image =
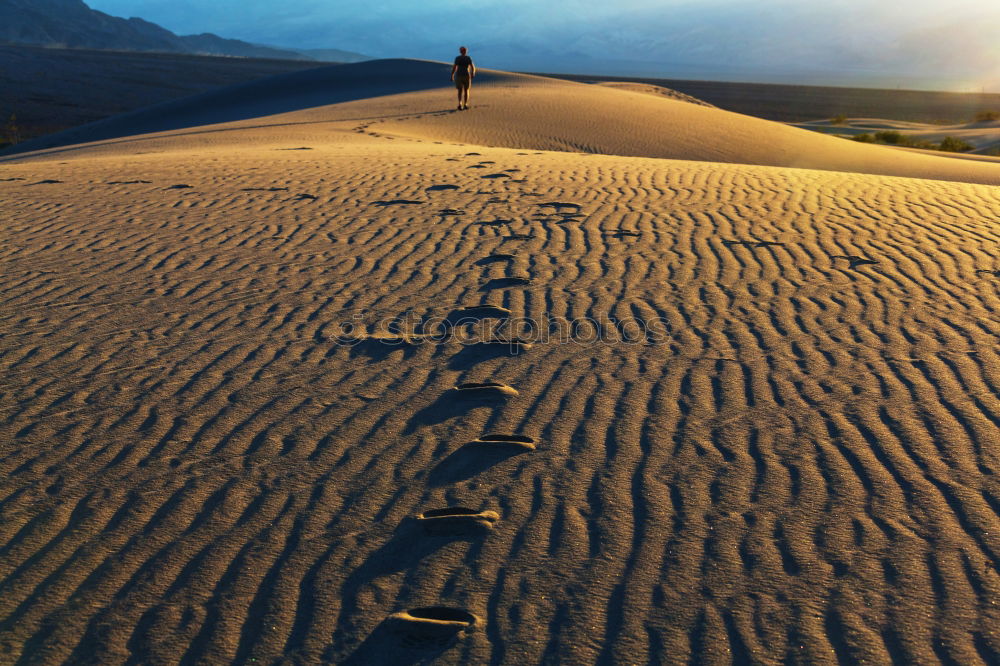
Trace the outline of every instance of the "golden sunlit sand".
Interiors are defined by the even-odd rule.
[[[311,70],[159,107],[85,127],[56,141],[88,141],[0,159],[0,295],[0,661],[7,663],[785,663],[995,663],[1000,655],[1000,449],[1000,298],[1000,165],[861,144],[637,90],[489,71],[475,81],[469,111],[456,113],[446,65],[414,61],[379,61]]]

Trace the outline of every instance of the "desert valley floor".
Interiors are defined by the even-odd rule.
[[[142,121],[184,116],[177,105],[133,119],[107,121],[92,143],[0,158],[0,662],[24,664],[420,663],[996,664],[1000,657],[1000,165],[869,146],[628,89],[484,72],[468,112],[453,112],[446,66],[403,61],[333,67],[320,83],[294,73],[303,89],[357,87],[354,97],[327,104],[293,102],[269,114],[199,99],[198,110],[217,103],[210,121],[139,136]],[[428,83],[393,93],[397,78]],[[435,520],[435,509],[472,509]],[[552,322],[577,327],[545,336]]]

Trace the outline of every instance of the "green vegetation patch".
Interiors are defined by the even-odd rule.
[[[914,139],[897,131],[890,130],[876,132],[875,134],[865,133],[854,136],[853,140],[858,142],[914,148],[929,150],[936,150],[948,152],[965,152],[973,150],[974,146],[960,139],[948,136],[939,143],[935,143],[931,141]]]

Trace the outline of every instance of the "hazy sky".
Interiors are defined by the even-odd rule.
[[[458,43],[467,43],[483,65],[515,69],[693,77],[718,71],[723,78],[801,80],[815,74],[906,85],[919,80],[938,81],[950,88],[1000,87],[1000,2],[992,0],[827,0],[820,3],[789,0],[568,0],[546,3],[535,0],[126,0],[84,0],[92,7],[117,16],[140,16],[182,34],[206,32],[277,46],[308,48],[340,48],[378,57],[449,59]]]

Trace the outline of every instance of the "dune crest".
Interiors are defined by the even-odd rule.
[[[377,135],[504,147],[816,169],[1000,185],[1000,166],[856,143],[752,117],[631,90],[629,86],[591,85],[537,76],[482,70],[474,85],[471,113],[451,114],[447,64],[412,60],[380,60],[319,68],[284,74],[155,106],[20,145],[18,151],[38,150],[70,143],[109,141],[113,146],[131,135],[173,131],[181,133],[208,124],[199,134],[232,132],[244,128],[295,126],[302,128],[329,123],[327,130],[354,128]],[[243,141],[244,132],[228,140]]]

